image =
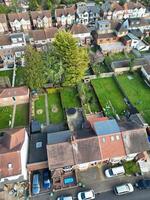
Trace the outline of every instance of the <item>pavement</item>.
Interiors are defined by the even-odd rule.
[[[54,193],[54,194],[51,198],[50,194],[41,194],[38,196],[30,198],[33,200],[46,200],[50,199],[51,200],[55,200],[58,196],[63,195],[70,195],[74,197],[74,200],[77,196],[77,193],[88,189],[94,189],[95,193],[99,195],[108,191],[110,191],[112,190],[114,186],[125,183],[129,182],[134,184],[136,181],[137,180],[143,178],[143,176],[122,176],[111,178],[106,178],[103,173],[103,169],[101,168],[100,170],[98,167],[94,167],[86,171],[78,173],[77,171],[78,181],[79,182],[81,182],[83,186],[81,187],[79,187],[79,186],[73,189],[69,189],[62,191]],[[150,179],[150,174],[148,174],[144,176]],[[111,199],[109,198],[108,198],[109,200]],[[130,200],[129,198],[128,200]]]
[[[46,92],[45,94],[45,105],[46,117],[46,121],[47,127],[49,124],[49,115],[48,102],[48,97]]]
[[[96,195],[96,198],[94,199],[99,200],[149,200],[150,198],[150,190],[142,190],[134,189],[136,190],[132,193],[120,196],[116,196],[113,192],[114,191],[111,191],[103,193]]]

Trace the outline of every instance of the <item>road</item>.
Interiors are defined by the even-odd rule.
[[[136,190],[132,193],[120,196],[116,196],[113,192],[114,191],[104,192],[106,193],[101,193],[96,195],[96,200],[149,200],[150,198],[150,190],[140,190],[134,189]]]

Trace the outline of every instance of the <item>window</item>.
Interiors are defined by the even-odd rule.
[[[116,140],[120,140],[120,136],[118,135],[116,135]]]
[[[104,136],[102,139],[103,144],[104,143],[106,142],[106,138]]]
[[[12,163],[8,163],[7,167],[8,169],[12,169],[13,167]]]
[[[42,146],[42,142],[37,142],[36,144],[36,148],[41,148]]]
[[[111,136],[111,141],[113,142],[115,138],[113,137],[115,136]]]

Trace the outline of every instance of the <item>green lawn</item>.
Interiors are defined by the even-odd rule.
[[[27,126],[29,122],[28,120],[29,118],[28,119],[29,115],[29,104],[24,104],[20,105],[17,105],[16,110],[15,121],[14,126]]]
[[[67,87],[65,88],[64,88],[60,91],[62,104],[63,108],[67,109],[69,108],[80,107],[80,101],[79,96],[77,92],[76,88],[71,87]]]
[[[12,106],[8,106],[6,107],[0,107],[0,129],[9,128],[9,120],[13,119],[12,118],[13,108]]]
[[[23,72],[24,68],[23,67],[19,67],[18,69],[17,67],[16,73],[15,86],[20,86],[25,85],[24,78],[24,73]]]
[[[118,76],[117,78],[125,92],[131,102],[139,111],[143,116],[146,121],[146,122],[150,124],[150,89],[143,80],[138,73],[133,73],[135,74],[126,74]]]
[[[12,83],[13,70],[8,70],[6,71],[0,71],[0,77],[5,77],[3,76],[9,77],[10,83]]]
[[[89,83],[85,84],[83,83],[81,84],[80,84],[79,88],[80,92],[80,96],[82,100],[83,107],[86,114],[98,112],[100,111],[100,108],[99,103],[96,97],[96,95],[92,87]]]
[[[60,123],[64,121],[64,115],[63,110],[61,106],[61,103],[60,99],[59,92],[56,92],[48,94],[48,99],[49,113],[49,117],[50,123],[56,124]]]
[[[37,100],[35,102],[35,119],[42,123],[45,123],[46,121],[45,105],[45,97],[46,96],[42,95],[40,96],[39,96]]]
[[[95,79],[91,81],[91,82],[98,97],[99,101],[103,108],[105,113],[107,116],[111,116],[117,114],[122,115],[126,109],[126,106],[124,102],[124,98],[115,82],[115,81],[112,77],[110,78],[105,78]]]

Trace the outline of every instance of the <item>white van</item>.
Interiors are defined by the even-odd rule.
[[[126,184],[118,186],[117,185],[114,189],[115,194],[118,195],[122,195],[133,192],[134,190],[133,185],[130,183],[126,183]]]
[[[123,166],[119,166],[119,167],[110,168],[106,170],[105,171],[105,176],[109,178],[112,177],[121,175],[125,174],[125,170]]]

